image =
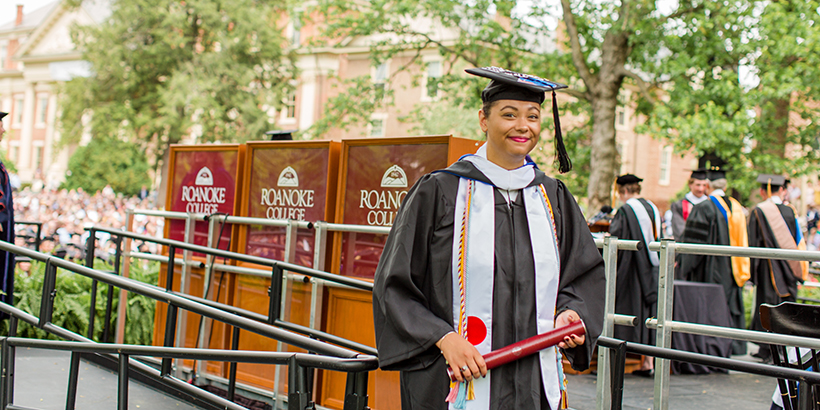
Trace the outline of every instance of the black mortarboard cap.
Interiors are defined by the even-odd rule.
[[[706,180],[708,171],[706,168],[697,168],[699,169],[692,170],[692,172],[690,176],[691,179],[700,180]]]
[[[631,174],[620,175],[616,180],[616,183],[621,186],[630,184],[639,183],[643,181],[643,179],[636,176],[637,175]]]
[[[720,179],[725,179],[725,174],[728,169],[727,164],[724,160],[713,153],[707,153],[700,157],[698,164],[699,169],[705,169],[708,175],[708,179],[712,181]]]
[[[762,189],[766,189],[770,186],[775,189],[779,189],[781,186],[785,186],[787,180],[784,176],[771,174],[760,174],[757,178],[757,182],[761,184]]]
[[[492,80],[482,92],[481,96],[484,103],[505,99],[528,101],[542,104],[545,98],[544,92],[552,92],[553,112],[555,131],[555,138],[556,154],[559,164],[559,172],[565,173],[571,170],[572,164],[564,146],[555,91],[559,89],[568,88],[568,86],[535,76],[516,72],[497,67],[468,68],[464,71],[470,74],[487,78]]]
[[[0,120],[1,120],[6,116],[9,114],[5,112],[1,112],[0,110]]]
[[[271,131],[267,131],[265,134],[269,136],[269,140],[273,141],[282,140],[293,140],[292,134],[298,130],[273,130]]]

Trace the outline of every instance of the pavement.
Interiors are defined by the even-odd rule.
[[[777,379],[731,371],[727,374],[717,373],[698,375],[670,375],[670,389],[669,410],[709,409],[732,410],[770,410],[772,396]],[[653,408],[654,396],[654,379],[627,374],[624,379],[624,388],[622,406],[623,410],[644,410]],[[589,410],[596,409],[596,375],[568,375],[569,407],[575,410]],[[743,360],[757,363],[761,362],[748,355],[731,357],[733,359]],[[750,354],[756,352],[757,347],[749,343]]]

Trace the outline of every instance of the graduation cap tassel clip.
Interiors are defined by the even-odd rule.
[[[563,174],[569,172],[572,168],[571,161],[567,153],[564,143],[560,124],[559,113],[557,102],[557,97],[554,89],[552,92],[552,104],[554,121],[555,131],[555,140],[556,154],[559,164],[559,172]]]

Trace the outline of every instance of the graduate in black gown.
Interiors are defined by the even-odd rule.
[[[4,165],[0,161],[0,240],[13,244],[15,240],[13,207],[12,190],[9,175]],[[0,296],[0,300],[5,303],[12,305],[14,304],[14,280],[15,254],[8,252],[0,251],[0,289],[3,293]],[[5,131],[2,120],[8,114],[4,112],[0,112],[0,141]],[[8,318],[8,314],[2,313],[0,319]]]
[[[402,409],[442,409],[458,407],[445,401],[452,392],[446,370],[449,365],[458,381],[476,381],[476,400],[466,401],[466,408],[517,409],[541,409],[560,408],[554,399],[559,377],[544,370],[554,363],[544,360],[545,351],[487,371],[477,344],[473,321],[469,321],[470,334],[465,336],[453,315],[462,309],[479,309],[491,316],[490,339],[479,342],[495,350],[540,333],[540,329],[558,327],[583,319],[587,336],[572,335],[559,344],[562,353],[578,371],[589,367],[595,342],[602,329],[605,282],[603,261],[574,198],[563,182],[549,177],[532,165],[527,154],[534,148],[540,136],[542,104],[546,87],[527,87],[492,76],[493,80],[481,95],[485,105],[479,112],[479,123],[488,140],[476,156],[467,156],[446,169],[423,176],[405,197],[389,236],[375,276],[373,299],[376,339],[381,369],[401,371]],[[465,237],[476,247],[489,246],[489,251],[468,254],[466,264],[454,266],[454,253]],[[462,188],[473,185],[482,199],[476,203],[467,225]],[[491,242],[483,244],[474,234],[454,235],[460,225],[473,230],[475,223],[488,226]],[[471,281],[466,304],[453,296],[462,286],[455,280],[462,265]],[[552,282],[552,311],[546,312],[541,307],[551,292],[540,292],[547,276]],[[571,168],[559,136],[556,140],[562,172]],[[547,271],[541,268],[546,257],[555,256],[551,266],[561,268]],[[473,286],[493,289],[487,295],[473,290]],[[490,391],[480,391],[481,381],[490,381]],[[489,271],[479,269],[483,259]]]
[[[751,211],[748,223],[749,246],[756,247],[806,250],[805,242],[793,208],[783,203],[782,197],[785,193],[785,177],[778,175],[761,174],[757,181],[761,184],[760,195],[767,199],[759,204]],[[796,302],[798,284],[808,277],[808,262],[751,258],[751,280],[756,286],[756,304],[753,309],[753,316],[750,330],[765,331],[759,317],[759,306],[764,303],[775,305],[785,302]],[[769,345],[761,344],[760,349],[754,356],[766,361],[770,361],[771,353]]]
[[[636,316],[639,321],[639,326],[614,326],[614,337],[622,340],[651,345],[655,345],[655,332],[644,325],[646,318],[656,316],[659,256],[657,252],[649,251],[648,243],[659,240],[660,229],[660,214],[656,206],[650,201],[640,197],[642,179],[632,174],[619,176],[616,181],[619,197],[624,204],[618,210],[610,226],[610,234],[620,239],[644,241],[644,248],[639,251],[618,251],[618,258],[615,307],[615,313]],[[640,375],[651,376],[654,367],[652,357],[645,356],[641,368],[634,373]]]
[[[739,202],[725,193],[728,184],[725,175],[725,170],[711,169],[709,178],[713,189],[708,200],[694,206],[687,220],[681,242],[687,243],[740,246],[748,246],[745,215]],[[682,254],[680,258],[680,273],[685,280],[694,282],[715,283],[723,286],[733,327],[745,329],[745,313],[742,296],[742,287],[749,278],[749,258],[692,254]],[[746,342],[736,341],[732,345],[732,355],[746,354]]]

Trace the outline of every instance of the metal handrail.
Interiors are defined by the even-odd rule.
[[[117,229],[95,226],[88,229],[91,231],[98,231],[129,238],[152,242],[177,249],[182,249],[225,258],[271,267],[277,267],[282,269],[299,273],[307,276],[316,277],[321,279],[346,285],[358,289],[372,291],[372,283],[326,272],[291,263],[233,252],[212,248],[169,239],[157,238]]]
[[[720,337],[749,341],[757,343],[775,344],[779,344],[820,350],[820,339],[771,333],[751,330],[731,328],[670,320],[664,323],[674,331],[681,333]],[[654,318],[648,318],[645,323],[646,327],[652,329],[657,329],[658,325],[658,320]]]
[[[610,364],[613,370],[614,379],[610,386],[611,404],[610,409],[615,410],[622,409],[623,381],[626,353],[630,352],[662,359],[666,361],[674,360],[692,363],[764,376],[800,381],[816,385],[820,383],[820,373],[804,370],[748,362],[740,360],[718,357],[708,355],[634,343],[608,337],[598,337],[598,346],[611,349]]]
[[[375,370],[378,366],[378,359],[372,356],[353,358],[343,358],[331,356],[304,353],[259,351],[186,348],[104,343],[72,341],[61,341],[13,337],[0,337],[0,342],[5,341],[14,346],[86,353],[124,354],[138,356],[233,362],[287,365],[294,362],[302,366],[313,368],[347,372],[358,372]]]
[[[356,358],[342,358],[312,354],[250,351],[229,351],[213,349],[198,349],[97,343],[82,336],[36,317],[5,303],[0,303],[0,310],[10,316],[9,337],[1,337],[2,350],[0,368],[0,407],[5,408],[18,408],[9,402],[13,396],[14,379],[15,346],[41,348],[72,351],[67,397],[67,408],[74,408],[77,390],[79,366],[79,353],[92,353],[111,357],[118,356],[118,376],[119,380],[118,409],[128,409],[128,393],[129,367],[162,380],[167,385],[222,409],[242,410],[246,408],[232,402],[233,392],[229,387],[228,399],[212,394],[131,358],[132,355],[168,358],[193,359],[205,358],[216,361],[254,363],[287,364],[290,369],[289,375],[292,388],[288,405],[289,410],[306,410],[314,407],[310,399],[309,383],[310,369],[315,368],[347,372],[348,378],[345,400],[353,400],[357,409],[366,409],[366,388],[367,372],[378,368],[378,361],[375,356],[360,356]],[[70,341],[41,340],[15,337],[19,319]]]
[[[200,304],[172,293],[161,291],[154,287],[134,280],[88,268],[84,266],[52,256],[46,255],[15,245],[0,241],[0,250],[6,251],[27,256],[34,260],[38,260],[60,268],[66,269],[98,281],[172,305],[225,323],[233,326],[281,341],[306,350],[328,355],[342,357],[358,357],[359,353],[317,341],[305,336],[286,331],[270,325],[235,315],[213,307]]]
[[[753,247],[746,247],[719,245],[710,245],[674,242],[675,249],[675,253],[684,254],[693,254],[717,256],[727,256],[746,257],[762,259],[776,259],[806,261],[820,261],[820,251],[790,250],[784,249]],[[661,251],[661,242],[650,242],[649,249],[653,251]]]

